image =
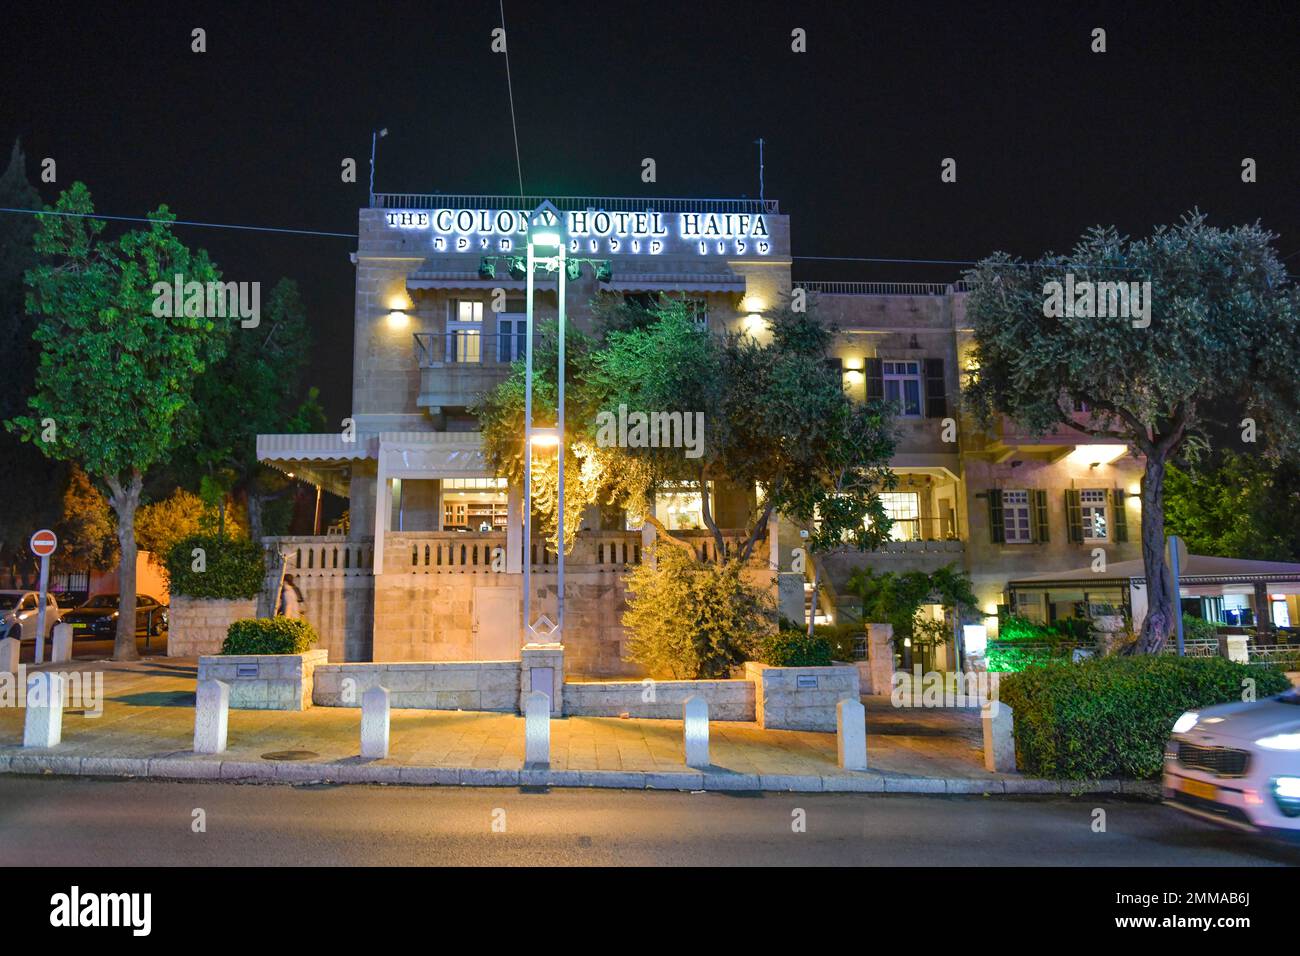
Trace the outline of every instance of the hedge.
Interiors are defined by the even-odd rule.
[[[1270,665],[1243,665],[1220,658],[1194,658],[1160,655],[1095,658],[1075,664],[1054,663],[1001,678],[1000,700],[1013,708],[1018,767],[1028,774],[1059,779],[1152,778],[1161,773],[1164,747],[1176,719],[1186,710],[1242,700],[1245,680],[1253,678],[1258,699],[1281,693],[1292,685],[1282,671]]]
[[[310,649],[318,640],[318,634],[307,620],[278,616],[271,618],[243,619],[231,623],[221,649],[223,655],[285,654],[300,654]]]
[[[254,542],[209,534],[195,534],[177,541],[165,555],[164,562],[170,593],[195,598],[231,599],[256,597],[262,589],[266,572],[262,547]],[[195,570],[195,548],[203,551],[203,570]]]
[[[833,657],[831,642],[824,636],[816,635],[811,638],[802,630],[785,629],[763,638],[757,656],[758,662],[779,667],[814,666],[830,666]]]

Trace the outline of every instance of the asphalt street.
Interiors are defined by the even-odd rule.
[[[1141,866],[1298,865],[1300,852],[1191,820],[1157,803],[1110,798],[939,796],[864,794],[693,793],[570,789],[534,792],[517,789],[194,783],[0,775],[0,866],[178,865],[195,866],[258,865],[633,865]]]

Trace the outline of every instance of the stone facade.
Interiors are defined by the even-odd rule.
[[[382,686],[389,690],[391,707],[402,709],[469,710],[514,713],[518,708],[520,680],[518,660],[488,662],[400,663],[356,663],[326,664],[316,668],[312,701],[318,706],[359,707],[365,691]]]
[[[198,681],[219,681],[230,686],[229,707],[237,709],[272,710],[303,710],[312,707],[314,672],[328,661],[328,653],[323,650],[313,650],[298,654],[272,655],[224,655],[199,657]]]
[[[219,654],[231,623],[238,620],[257,617],[257,599],[202,599],[173,594],[169,610],[168,657],[191,657]]]
[[[727,721],[755,721],[755,683],[749,679],[731,680],[686,680],[566,682],[564,686],[564,714],[569,715],[616,717],[626,714],[634,718],[681,719],[683,703],[692,696],[707,700],[710,720]],[[648,685],[653,687],[653,701],[646,701]]]
[[[746,678],[755,684],[755,720],[766,729],[804,730],[834,732],[837,728],[836,706],[841,699],[858,700],[860,696],[859,675],[856,666],[802,667],[773,667],[763,664],[750,662],[745,664]]]

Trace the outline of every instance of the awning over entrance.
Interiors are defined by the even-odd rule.
[[[605,287],[612,291],[623,292],[746,292],[746,282],[744,277],[728,273],[722,274],[684,273],[677,274],[655,273],[620,273],[616,270],[612,279]]]
[[[1180,584],[1185,587],[1192,585],[1251,585],[1263,582],[1278,593],[1300,593],[1300,564],[1294,563],[1248,560],[1189,554],[1180,569]],[[1141,559],[1110,563],[1105,572],[1096,572],[1090,567],[1027,576],[1008,582],[1008,589],[1042,589],[1052,585],[1077,587],[1083,585],[1122,584],[1134,579],[1145,580],[1145,570]]]
[[[257,436],[257,454],[258,460],[289,475],[315,484],[332,493],[344,497],[348,495],[352,463],[377,457],[378,436],[355,436],[355,440],[348,441],[341,432],[319,434],[271,434]]]

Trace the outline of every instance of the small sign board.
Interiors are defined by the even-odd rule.
[[[797,689],[816,689],[818,686],[818,677],[815,675],[797,675]]]
[[[58,540],[54,532],[48,529],[42,529],[34,533],[31,537],[29,543],[30,550],[35,556],[45,558],[53,554],[57,547]]]
[[[236,674],[237,678],[257,678],[259,673],[258,663],[242,663],[236,665]]]

